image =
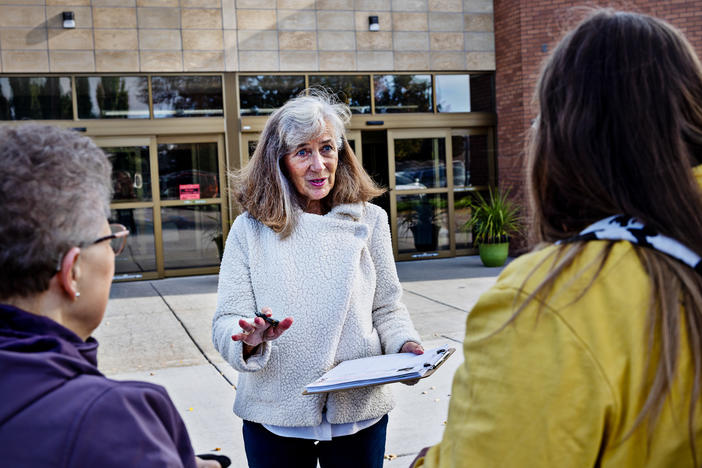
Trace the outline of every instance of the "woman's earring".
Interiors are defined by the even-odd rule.
[[[76,291],[75,296],[76,300],[79,296],[80,298],[80,292]]]

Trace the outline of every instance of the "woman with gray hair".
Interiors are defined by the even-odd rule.
[[[189,467],[219,467],[218,461],[196,459],[184,424],[164,388],[150,383],[108,380],[97,368],[97,341],[90,336],[104,316],[114,271],[114,257],[123,250],[128,232],[124,226],[107,224],[111,195],[110,164],[104,153],[90,140],[72,131],[32,124],[0,127],[0,163],[2,170],[0,181],[0,376],[0,452],[3,466],[30,467],[79,466],[109,467],[148,466]],[[226,456],[220,459],[226,467]]]
[[[405,306],[400,302],[402,292],[393,260],[387,214],[369,200],[383,193],[362,168],[345,138],[345,126],[351,118],[349,108],[317,90],[289,101],[269,117],[250,163],[232,179],[232,186],[244,213],[236,218],[227,241],[220,272],[217,309],[213,322],[213,340],[216,348],[240,374],[234,412],[243,419],[243,438],[250,468],[289,466],[316,468],[318,460],[322,467],[382,467],[388,413],[393,406],[391,391],[387,386],[369,387],[324,394],[302,395],[305,386],[342,361],[387,353],[424,352]],[[269,320],[273,314],[284,318],[278,322]]]

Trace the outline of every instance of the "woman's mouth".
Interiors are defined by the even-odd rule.
[[[325,183],[327,179],[325,178],[319,178],[317,179],[310,179],[309,182],[312,185],[316,187],[322,187]]]

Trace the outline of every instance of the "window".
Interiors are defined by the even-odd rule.
[[[0,77],[0,120],[50,120],[73,119],[71,81],[70,77]]]
[[[432,112],[432,94],[431,75],[374,75],[374,83],[375,113],[424,112]]]
[[[371,110],[370,83],[370,79],[369,75],[312,75],[308,78],[310,87],[319,86],[327,89],[335,93],[341,102],[345,102],[354,114],[369,114]]]
[[[447,74],[447,75],[435,75],[436,87],[437,111],[441,113],[464,112],[493,112],[493,96],[492,75],[488,74]]]
[[[286,101],[302,92],[305,88],[305,78],[301,75],[260,75],[256,76],[239,76],[240,115],[245,116],[268,115],[283,105]]]
[[[163,200],[180,200],[218,198],[220,196],[217,143],[183,143],[181,144],[158,144],[159,179],[160,195]]]
[[[191,117],[223,117],[222,81],[220,76],[164,76],[160,77],[154,76],[152,80],[152,91],[154,118]]]
[[[106,76],[102,77],[76,77],[76,87],[78,118],[83,119],[106,118],[149,118],[148,91],[148,79],[144,76],[121,77],[117,76]]]

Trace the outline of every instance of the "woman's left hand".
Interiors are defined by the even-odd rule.
[[[401,353],[409,352],[413,353],[417,355],[420,355],[424,353],[424,351],[423,347],[419,344],[415,342],[411,341],[406,341],[403,345],[400,351]]]
[[[413,353],[417,355],[420,355],[424,353],[424,349],[421,345],[413,341],[409,341],[404,343],[400,351],[401,352],[406,352]],[[403,384],[410,386],[414,385],[419,382],[419,379],[412,380],[402,381]]]

